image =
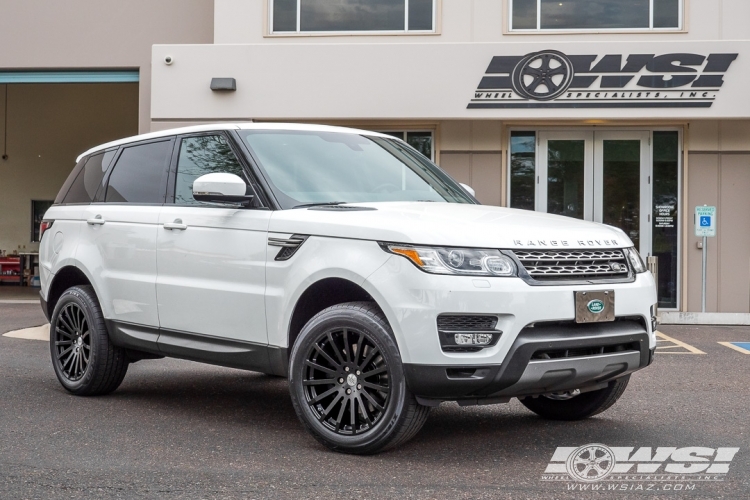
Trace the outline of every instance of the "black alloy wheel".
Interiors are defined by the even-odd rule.
[[[69,381],[77,381],[82,378],[88,366],[91,354],[91,337],[87,318],[81,307],[75,303],[68,303],[61,309],[53,334],[56,358],[60,371]]]
[[[127,371],[129,362],[125,350],[112,344],[107,329],[103,313],[93,288],[87,284],[69,288],[60,297],[54,309],[50,322],[50,352],[55,373],[62,386],[68,391],[76,395],[89,396],[106,394],[115,390],[121,383]]]
[[[390,401],[391,386],[390,382],[391,376],[384,358],[367,333],[351,328],[339,328],[321,333],[307,351],[305,364],[304,377],[302,382],[307,403],[321,423],[336,434],[353,435],[369,430],[381,420]]]
[[[394,334],[384,314],[374,302],[350,302],[332,306],[318,313],[306,323],[293,344],[290,355],[289,388],[294,409],[306,430],[321,443],[334,451],[356,454],[371,454],[405,443],[417,433],[427,418],[429,407],[420,405],[407,386],[400,353]]]

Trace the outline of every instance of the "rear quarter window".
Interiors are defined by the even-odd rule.
[[[94,199],[107,169],[117,150],[112,150],[106,152],[98,153],[83,159],[76,166],[69,176],[55,201],[56,204],[62,203],[64,204],[91,203]]]

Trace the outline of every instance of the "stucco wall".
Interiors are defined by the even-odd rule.
[[[714,121],[692,122],[689,127],[687,178],[686,229],[684,254],[687,259],[687,311],[701,311],[701,251],[697,245],[701,239],[694,236],[693,215],[695,205],[712,205],[717,207],[717,238],[708,238],[707,271],[707,312],[750,312],[750,195],[750,120]]]
[[[212,0],[130,0],[126,2],[111,0],[21,0],[0,2],[0,66],[0,70],[17,69],[88,69],[123,68],[140,70],[139,110],[139,130],[146,133],[150,126],[151,45],[158,43],[213,43],[214,6]]]
[[[555,35],[503,34],[503,27],[506,23],[507,2],[502,0],[438,0],[441,15],[440,36],[391,35],[387,36],[337,36],[321,37],[328,43],[385,43],[472,42],[549,42],[569,41],[573,35],[577,41],[599,41],[603,38],[612,41],[654,40],[663,41],[698,40],[724,40],[747,39],[747,21],[750,17],[750,3],[746,0],[685,0],[687,33],[593,34],[559,34]],[[215,43],[296,43],[309,38],[297,36],[264,37],[267,33],[267,10],[268,0],[215,0]],[[322,39],[317,36],[312,39]]]

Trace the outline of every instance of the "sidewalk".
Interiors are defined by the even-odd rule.
[[[16,303],[39,302],[39,288],[25,287],[6,285],[0,286],[0,303]]]

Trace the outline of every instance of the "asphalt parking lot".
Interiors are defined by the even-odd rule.
[[[462,408],[450,403],[433,410],[421,433],[401,448],[370,457],[344,456],[327,451],[304,432],[292,409],[285,380],[253,373],[176,360],[142,361],[132,365],[122,386],[109,397],[81,398],[68,395],[54,378],[47,342],[0,336],[0,498],[550,498],[750,498],[750,355],[717,342],[750,341],[749,327],[660,327],[664,335],[654,365],[634,375],[625,394],[613,408],[598,417],[575,423],[543,421],[514,400],[510,404]],[[589,443],[601,443],[611,447],[739,447],[723,481],[632,481],[616,484],[618,491],[571,490],[571,482],[542,480],[556,447],[577,447]],[[38,304],[0,304],[0,333],[45,323]]]

